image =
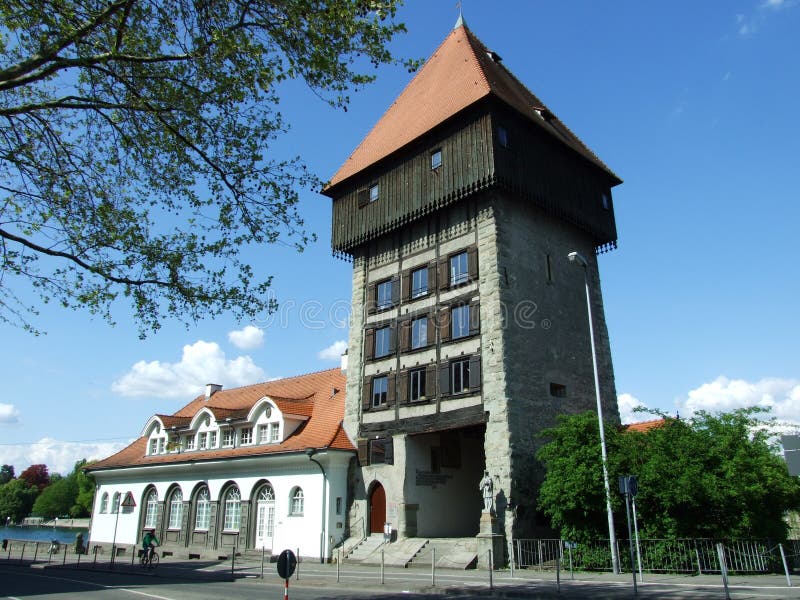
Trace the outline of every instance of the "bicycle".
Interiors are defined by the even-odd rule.
[[[140,560],[141,565],[146,568],[156,568],[159,563],[159,557],[155,550],[154,546],[150,546],[147,550],[142,553]]]

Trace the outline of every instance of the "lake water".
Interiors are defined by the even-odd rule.
[[[55,539],[64,544],[74,544],[77,533],[83,533],[85,544],[88,537],[88,530],[84,528],[70,528],[31,526],[22,527],[18,526],[7,527],[3,526],[0,529],[0,539],[11,539],[49,542]]]

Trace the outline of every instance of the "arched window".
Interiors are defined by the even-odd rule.
[[[292,495],[290,501],[290,514],[295,515],[302,515],[304,508],[304,499],[303,492],[301,488],[298,487],[293,490]]]
[[[102,513],[106,513],[108,509],[108,499],[109,501],[108,493],[104,493],[102,496],[100,506],[99,512]]]
[[[120,501],[120,493],[118,492],[113,493],[111,511],[112,513],[116,513],[119,511]]]
[[[157,526],[158,508],[158,499],[156,490],[151,490],[147,497],[145,504],[146,511],[145,514],[145,520],[144,524],[145,528],[154,528]]]
[[[267,484],[260,492],[258,497],[258,501],[274,501],[275,498],[274,491],[271,485]]]
[[[171,497],[169,509],[169,523],[168,525],[169,529],[180,529],[181,527],[183,510],[183,498],[181,489],[176,489],[173,493]]]
[[[226,494],[224,506],[224,531],[238,531],[240,527],[241,517],[241,496],[237,487],[231,487]]]
[[[210,510],[210,500],[208,488],[202,488],[197,496],[196,503],[195,530],[206,531],[209,529],[211,511]]]

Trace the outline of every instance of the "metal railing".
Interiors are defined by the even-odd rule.
[[[662,539],[661,539],[639,539],[639,547],[642,571],[654,573],[686,573],[709,574],[721,572],[716,545],[722,542],[725,552],[727,570],[732,573],[774,573],[782,570],[781,546],[765,540]],[[563,539],[518,539],[513,541],[514,568],[554,570],[564,565],[569,557],[575,570],[592,571],[611,571],[611,559],[608,540],[600,540],[576,544],[574,548],[567,548]],[[628,540],[621,539],[617,540],[621,569],[630,572],[631,568]],[[786,543],[785,558],[795,566],[800,560],[800,540],[791,540]]]

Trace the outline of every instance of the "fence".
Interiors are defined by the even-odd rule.
[[[771,573],[783,571],[781,546],[762,540],[663,539],[639,539],[639,555],[642,571],[654,573],[685,573],[712,574],[721,572],[716,544],[723,543],[727,568],[730,573]],[[514,567],[543,570],[556,570],[561,560],[561,568],[571,565],[575,570],[592,571],[612,571],[609,540],[601,540],[578,544],[573,548],[567,548],[565,542],[559,539],[519,539],[513,541]],[[789,566],[795,568],[800,562],[800,540],[789,540],[783,549]],[[630,572],[631,568],[628,539],[617,539],[617,546],[621,570]]]
[[[116,556],[112,555],[111,546],[96,545],[77,553],[75,544],[55,543],[48,541],[40,541],[9,539],[4,539],[0,551],[0,560],[12,561],[22,563],[41,563],[80,566],[88,567],[102,565],[112,568],[116,564],[136,564],[140,550],[136,545],[118,544],[114,547]]]

